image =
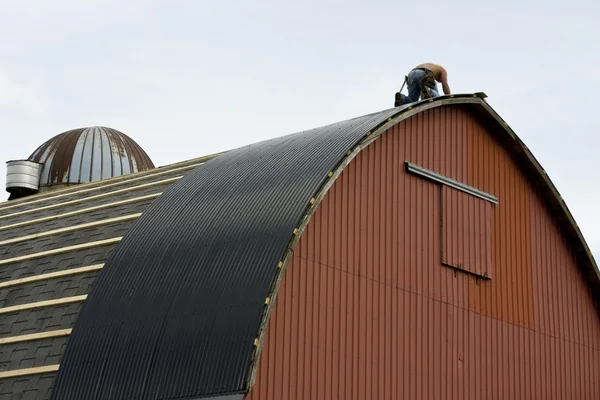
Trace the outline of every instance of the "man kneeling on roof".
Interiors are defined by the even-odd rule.
[[[396,107],[401,105],[418,101],[420,96],[423,99],[440,96],[436,81],[441,83],[445,95],[451,94],[447,79],[447,72],[442,66],[431,63],[423,63],[412,69],[406,77],[406,81],[408,88],[408,96],[404,95],[399,92],[396,93],[395,102]]]

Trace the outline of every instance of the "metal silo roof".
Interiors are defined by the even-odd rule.
[[[80,128],[64,132],[50,139],[35,150],[28,159],[43,164],[40,179],[40,186],[49,186],[59,184],[85,183],[155,168],[147,153],[132,139],[123,133],[111,128],[99,126]]]

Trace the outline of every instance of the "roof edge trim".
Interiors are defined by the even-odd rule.
[[[407,170],[412,173],[427,179],[433,181],[443,184],[471,195],[495,204],[498,204],[498,198],[491,194],[442,175],[413,163],[409,161],[404,161]]]
[[[497,122],[515,142],[516,148],[512,151],[518,155],[525,156],[530,166],[534,167],[537,174],[536,178],[540,179],[545,185],[552,195],[547,198],[554,202],[553,206],[558,206],[563,215],[562,216],[567,218],[568,224],[561,221],[559,216],[559,223],[563,228],[567,228],[568,234],[580,245],[580,249],[573,249],[577,255],[585,253],[587,260],[584,260],[595,273],[597,287],[594,296],[600,301],[600,293],[597,292],[600,287],[600,271],[588,245],[578,225],[560,193],[549,177],[548,174],[526,145],[512,129],[486,101],[482,101],[481,105]]]

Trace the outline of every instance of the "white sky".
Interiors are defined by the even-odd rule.
[[[110,126],[131,136],[145,149],[157,166],[204,155],[389,108],[405,74],[417,63],[428,61],[442,64],[448,69],[450,86],[454,93],[486,92],[492,105],[532,150],[563,196],[597,259],[600,255],[600,214],[597,209],[600,198],[600,162],[597,156],[600,113],[596,108],[600,86],[600,7],[595,0],[555,1],[428,1],[313,1],[289,2],[266,0],[230,1],[48,1],[0,0],[0,184],[4,193],[6,160],[26,158],[37,146],[58,133],[74,128],[96,125]]]

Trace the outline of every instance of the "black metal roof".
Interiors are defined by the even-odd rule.
[[[193,398],[221,393],[228,394],[245,391],[267,297],[290,240],[312,198],[339,162],[367,133],[399,111],[393,109],[374,114],[232,150],[207,162],[202,168],[190,172],[152,204],[128,234],[107,263],[80,315],[57,380],[54,399],[80,399]]]

